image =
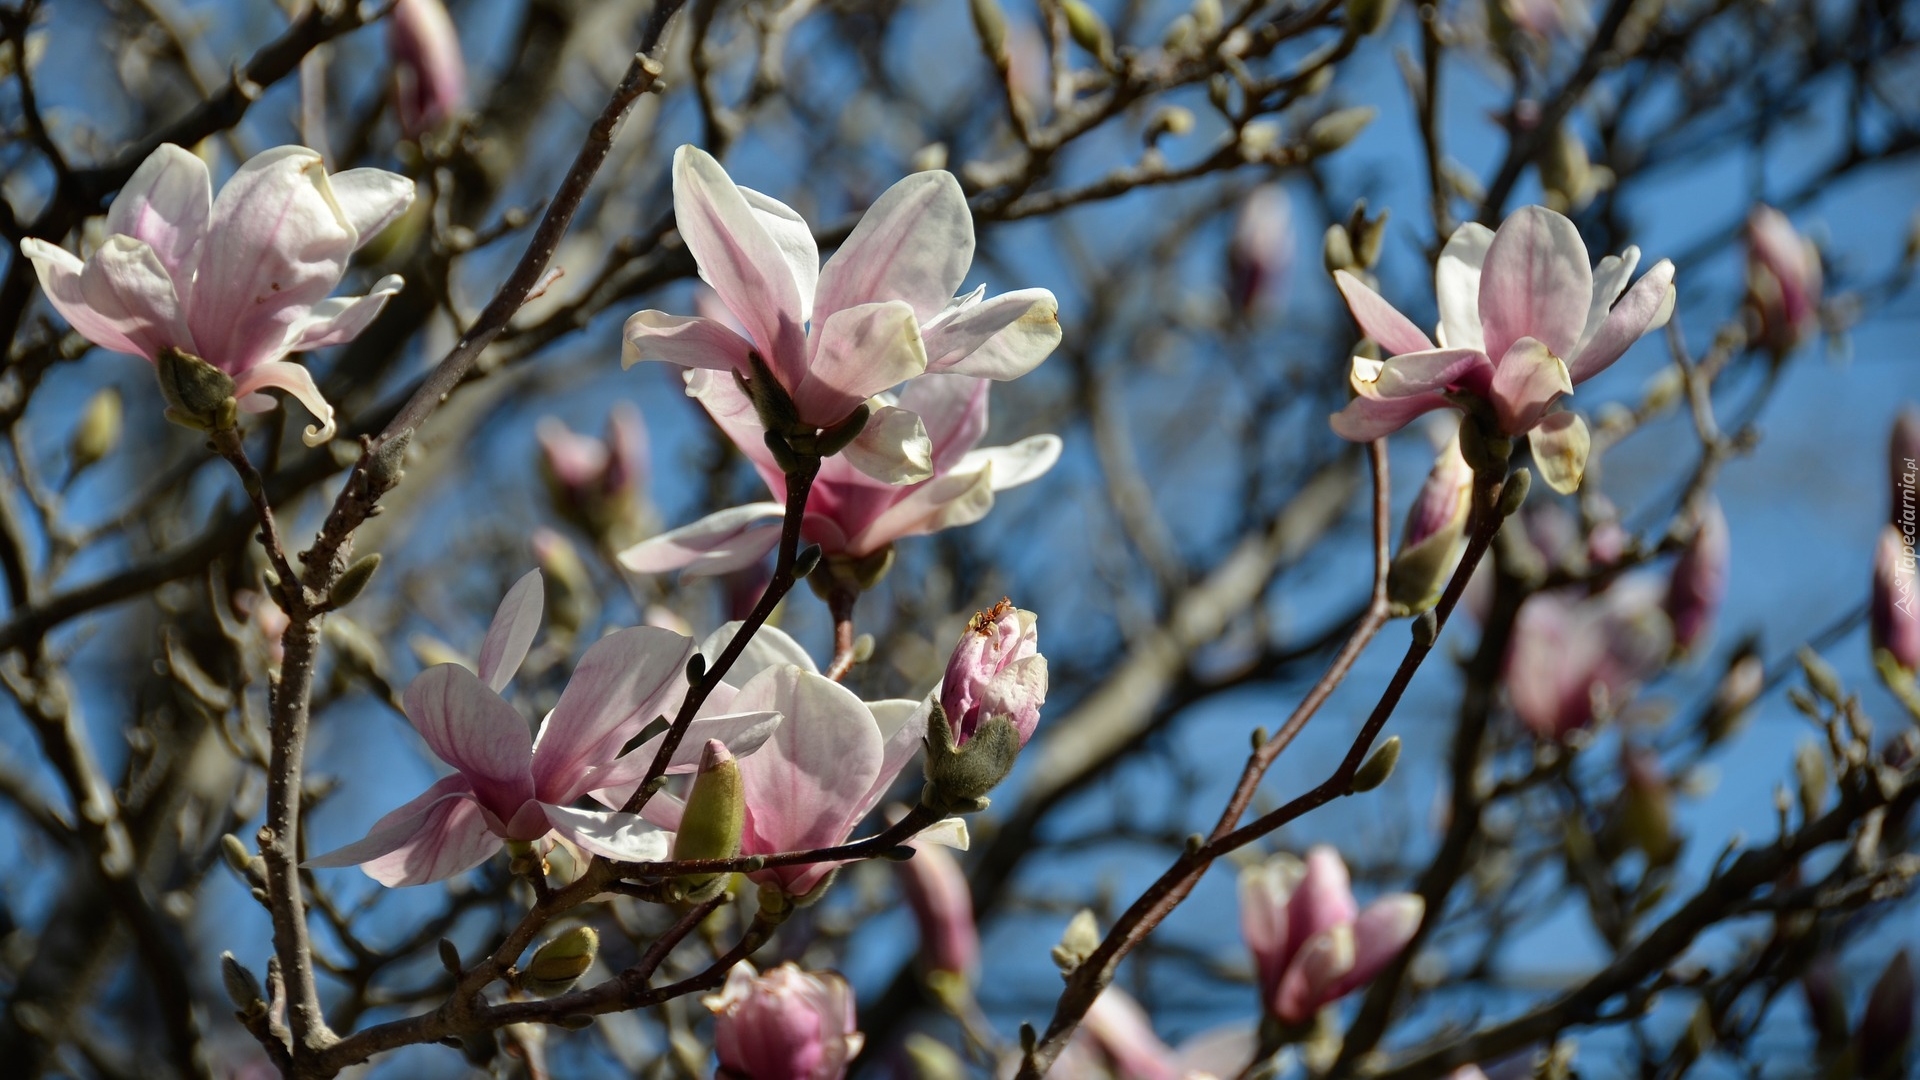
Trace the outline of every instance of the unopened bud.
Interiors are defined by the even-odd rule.
[[[1191,110],[1178,106],[1166,106],[1156,112],[1149,122],[1144,139],[1150,146],[1163,136],[1179,137],[1189,133],[1194,127],[1195,119]]]
[[[591,926],[575,926],[539,947],[522,973],[520,981],[522,989],[537,997],[553,997],[565,992],[592,966],[598,950],[598,934]]]
[[[369,484],[378,492],[383,492],[398,484],[404,475],[403,468],[407,453],[411,445],[414,429],[407,428],[383,440],[371,451],[366,472]]]
[[[1371,35],[1377,32],[1389,22],[1395,10],[1396,0],[1345,0],[1345,11],[1347,24],[1353,34],[1364,36]]]
[[[1796,750],[1794,765],[1798,787],[1798,800],[1804,820],[1810,822],[1820,816],[1825,806],[1830,779],[1825,756],[1812,741],[1803,741]]]
[[[872,414],[871,406],[862,401],[844,420],[820,433],[816,440],[815,452],[822,457],[829,457],[843,450],[863,432]]]
[[[1110,61],[1112,54],[1111,34],[1105,22],[1091,6],[1082,0],[1062,0],[1062,9],[1065,15],[1070,35],[1075,42],[1103,63]]]
[[[448,973],[457,977],[463,973],[463,964],[457,946],[450,940],[446,938],[440,938],[438,944],[438,956],[443,967]]]
[[[69,447],[69,477],[74,476],[110,455],[117,446],[123,432],[123,405],[118,389],[106,387],[98,391],[89,399],[73,432]]]
[[[1529,492],[1531,484],[1531,471],[1523,467],[1514,471],[1508,479],[1501,492],[1498,509],[1501,518],[1510,517],[1519,511]]]
[[[707,741],[695,780],[687,799],[673,849],[674,860],[733,858],[739,855],[745,815],[745,800],[739,764],[720,740]],[[691,900],[708,900],[724,886],[726,874],[691,874],[679,879],[683,893]]]
[[[333,585],[328,594],[328,608],[337,610],[351,604],[364,590],[381,564],[382,556],[377,553],[371,553],[351,563]]]
[[[1004,59],[1007,27],[1005,14],[996,0],[970,0],[972,18],[983,48],[988,55],[997,59]]]
[[[1356,106],[1337,110],[1319,118],[1311,124],[1306,134],[1306,145],[1316,155],[1330,154],[1350,144],[1376,117],[1377,109],[1371,106]]]
[[[1801,646],[1796,655],[1806,677],[1809,688],[1821,697],[1835,704],[1842,703],[1843,691],[1838,674],[1819,654],[1809,647]]]
[[[1069,974],[1083,964],[1099,946],[1101,939],[1095,914],[1089,909],[1081,909],[1068,923],[1059,942],[1051,951],[1052,958],[1063,974]]]
[[[238,410],[232,378],[204,360],[175,348],[163,349],[154,365],[163,397],[168,404],[167,417],[175,422],[198,430],[211,431],[231,429],[237,422]]]
[[[1355,774],[1349,788],[1349,795],[1373,790],[1381,786],[1392,775],[1401,751],[1401,738],[1396,735],[1388,738],[1376,749]]]
[[[1346,270],[1350,272],[1363,269],[1356,260],[1350,235],[1344,225],[1335,223],[1328,227],[1323,240],[1323,263],[1329,275],[1338,270]]]
[[[913,1080],[964,1080],[969,1075],[963,1062],[953,1050],[932,1037],[922,1033],[915,1033],[907,1038],[904,1044]]]
[[[252,1020],[265,1014],[267,1007],[261,985],[255,975],[237,960],[231,952],[222,952],[221,957],[221,970],[224,989],[236,1009],[245,1019]]]

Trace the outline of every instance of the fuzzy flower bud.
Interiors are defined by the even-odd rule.
[[[1765,205],[1756,207],[1749,219],[1748,300],[1760,322],[1759,340],[1778,356],[1783,356],[1810,337],[1818,328],[1823,285],[1821,258],[1817,248],[1794,229],[1784,214]]]
[[[466,89],[466,71],[458,33],[442,0],[395,0],[390,19],[389,48],[393,64],[395,108],[405,136],[415,139],[437,127],[463,108]]]
[[[1396,611],[1414,615],[1436,604],[1463,551],[1466,525],[1469,515],[1474,472],[1461,454],[1458,432],[1439,454],[1430,473],[1408,513],[1400,549],[1389,566],[1388,596]]]
[[[1277,184],[1261,185],[1248,195],[1239,212],[1228,250],[1228,290],[1234,309],[1245,316],[1262,303],[1278,308],[1282,302],[1291,277],[1296,241],[1293,227],[1290,200],[1284,188]]]
[[[1017,608],[1004,598],[989,611],[975,614],[953,652],[939,691],[939,699],[953,731],[956,745],[964,745],[992,717],[1006,717],[1018,732],[1020,746],[1024,746],[1037,726],[1047,687],[1047,664],[1037,647],[1036,614]]]
[[[722,741],[710,738],[706,744],[693,786],[687,798],[672,854],[676,860],[719,858],[732,858],[740,854],[745,814],[745,801],[739,765]],[[699,874],[683,877],[680,884],[690,899],[706,899],[717,893],[727,877],[721,874]]]
[[[592,927],[576,925],[539,947],[521,974],[521,987],[537,997],[552,997],[565,992],[591,967],[597,954],[598,934]]]
[[[829,972],[805,972],[790,961],[760,977],[746,961],[734,966],[721,993],[703,998],[702,1003],[715,1014],[714,1043],[722,1077],[732,1080],[840,1080],[864,1044],[864,1036],[857,1030],[853,994],[844,979]]]
[[[1674,646],[1680,652],[1689,652],[1712,626],[1726,594],[1730,555],[1727,520],[1717,501],[1709,501],[1701,510],[1697,529],[1673,568],[1664,605],[1672,622]]]

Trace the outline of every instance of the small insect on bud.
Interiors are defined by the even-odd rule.
[[[1384,741],[1363,764],[1355,774],[1349,788],[1349,794],[1356,794],[1373,790],[1381,786],[1392,775],[1401,751],[1401,738],[1395,734]]]
[[[537,997],[553,997],[565,992],[590,968],[597,954],[598,934],[591,926],[575,926],[540,946],[520,975],[520,988]]]
[[[73,432],[69,446],[68,480],[110,455],[118,445],[123,431],[123,405],[118,389],[106,387],[98,391],[89,399]]]

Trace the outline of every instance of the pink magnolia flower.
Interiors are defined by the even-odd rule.
[[[1056,1063],[1054,1073],[1066,1080],[1212,1080],[1235,1077],[1250,1063],[1256,1050],[1255,1032],[1245,1023],[1230,1024],[1201,1032],[1172,1048],[1156,1034],[1150,1018],[1138,1001],[1117,986],[1110,985],[1093,1001],[1067,1049]]]
[[[1310,849],[1305,862],[1283,853],[1243,871],[1239,880],[1242,934],[1256,961],[1263,1005],[1275,1017],[1286,1024],[1301,1024],[1311,1019],[1322,1007],[1366,984],[1405,948],[1420,925],[1425,903],[1417,894],[1393,893],[1360,910],[1351,890],[1347,868],[1335,848],[1323,845]]]
[[[785,718],[757,752],[739,762],[747,811],[741,853],[748,855],[814,850],[842,844],[877,805],[919,749],[926,730],[928,708],[923,703],[899,698],[865,703],[840,684],[821,676],[811,657],[789,636],[775,627],[761,627],[709,700],[709,707],[739,713],[776,713]],[[748,876],[797,898],[813,893],[840,864],[820,863],[767,868]],[[594,794],[609,805],[623,805],[645,770],[631,764],[643,751],[622,759],[607,771],[606,789]],[[664,791],[650,799],[644,811],[649,820],[668,829],[677,828],[683,803]],[[718,656],[742,624],[729,622],[700,645],[702,656]],[[964,844],[956,823],[919,834],[926,841]]]
[[[646,358],[753,378],[755,355],[791,401],[799,424],[811,428],[832,428],[875,395],[923,373],[949,372],[1003,380],[1026,374],[1046,357],[1060,340],[1055,298],[1045,289],[1022,290],[985,300],[983,289],[955,298],[973,258],[972,218],[957,180],[944,170],[911,174],[882,194],[823,268],[809,226],[793,209],[763,194],[736,186],[716,160],[696,147],[682,146],[675,154],[673,177],[676,225],[704,280],[712,287],[745,335],[716,319],[674,316],[653,309],[637,313],[626,322],[627,363]],[[856,442],[868,452],[852,456],[855,464],[893,482],[925,477],[900,461],[919,444],[909,423],[869,423]]]
[[[919,928],[922,955],[928,970],[970,977],[978,970],[980,943],[968,881],[958,861],[940,845],[915,840],[909,844],[917,850],[912,858],[898,864],[902,892]]]
[[[1360,443],[1392,434],[1420,414],[1446,407],[1463,408],[1504,436],[1528,436],[1540,475],[1554,490],[1567,494],[1578,488],[1590,442],[1585,423],[1574,413],[1555,410],[1562,396],[1615,362],[1642,335],[1665,324],[1673,305],[1673,265],[1662,259],[1628,290],[1627,286],[1641,254],[1635,246],[1590,268],[1586,248],[1571,220],[1551,210],[1533,205],[1516,211],[1494,232],[1472,222],[1457,229],[1442,252],[1435,274],[1441,320],[1438,345],[1358,277],[1340,270],[1335,277],[1361,329],[1391,357],[1386,362],[1355,356],[1350,380],[1357,398],[1331,419],[1335,432]]]
[[[36,237],[20,241],[52,306],[95,346],[156,360],[169,347],[198,357],[233,378],[240,407],[252,412],[275,406],[265,390],[276,387],[298,398],[320,423],[305,430],[306,443],[316,445],[334,434],[333,413],[305,367],[285,360],[288,355],[350,341],[366,328],[403,283],[398,275],[384,276],[367,296],[328,298],[345,274],[353,252],[402,213],[415,197],[412,181],[393,173],[364,167],[329,175],[319,154],[303,147],[284,146],[260,153],[241,166],[214,199],[206,163],[180,146],[165,144],[148,156],[112,203],[107,214],[108,239],[85,260]]]
[[[452,663],[430,667],[415,679],[404,696],[407,715],[434,753],[457,770],[412,801],[380,819],[365,838],[307,863],[320,868],[356,865],[387,886],[439,881],[479,864],[508,841],[531,842],[555,835],[591,854],[627,861],[653,861],[667,857],[671,836],[635,815],[578,809],[572,804],[606,781],[621,747],[657,715],[672,708],[683,688],[693,641],[667,630],[642,626],[609,634],[589,648],[535,738],[524,718],[499,695],[523,661],[541,622],[542,579],[537,571],[522,577],[503,599],[482,646],[476,672]],[[776,712],[702,715],[679,747],[672,771],[693,772],[709,738],[729,743],[735,753],[748,753],[762,743],[781,720]],[[652,739],[631,756],[651,761]]]
[[[1888,525],[1882,531],[1875,558],[1869,612],[1870,636],[1875,650],[1885,650],[1900,667],[1910,672],[1920,671],[1920,611],[1916,611],[1916,558],[1907,535],[1896,525]]]
[[[977,613],[970,621],[951,657],[937,695],[958,746],[963,744],[991,717],[1004,716],[1014,725],[1023,748],[1037,726],[1047,690],[1047,661],[1037,648],[1037,616],[1003,599],[988,612]]]
[[[721,993],[703,998],[702,1003],[715,1014],[714,1041],[720,1076],[734,1080],[840,1080],[864,1045],[864,1036],[858,1031],[854,997],[844,978],[829,972],[806,972],[790,961],[761,976],[744,960],[731,969]]]
[[[609,412],[605,439],[574,432],[557,417],[544,417],[535,429],[541,450],[541,466],[557,510],[596,536],[634,517],[647,482],[649,463],[647,434],[643,418],[632,402],[620,401]]]
[[[1520,720],[1540,738],[1558,739],[1619,707],[1642,680],[1657,672],[1669,656],[1673,639],[1671,625],[1661,608],[1661,588],[1656,580],[1642,578],[1622,581],[1594,596],[1581,598],[1562,590],[1540,592],[1526,600],[1517,615],[1505,668],[1505,680],[1513,709]]]
[[[899,487],[879,480],[860,466],[856,447],[824,462],[811,490],[802,524],[803,539],[820,545],[825,556],[859,558],[881,552],[896,540],[978,522],[992,507],[995,493],[1038,479],[1057,462],[1062,446],[1056,435],[1036,435],[1004,447],[974,448],[987,428],[989,381],[956,375],[929,375],[913,379],[903,387],[893,412],[923,424],[930,441],[927,480]],[[757,562],[776,546],[784,513],[786,478],[766,447],[765,434],[750,402],[729,377],[694,371],[688,377],[689,394],[697,398],[762,476],[775,500],[731,508],[650,539],[621,553],[622,564],[638,573],[657,573],[680,569],[696,574],[722,574]],[[884,407],[868,428],[892,423]]]
[[[390,16],[389,47],[393,65],[394,103],[401,129],[408,138],[415,139],[439,126],[464,106],[467,76],[458,33],[442,0],[396,0]]]
[[[1728,524],[1717,500],[1710,500],[1702,510],[1695,533],[1683,550],[1670,575],[1664,607],[1672,623],[1674,645],[1683,652],[1691,650],[1711,627],[1725,598],[1729,570],[1730,548]]]
[[[1294,260],[1296,239],[1292,223],[1290,200],[1283,185],[1267,184],[1254,189],[1242,204],[1228,248],[1229,294],[1235,309],[1244,315],[1263,302],[1277,307],[1283,303]]]
[[[1778,355],[1785,355],[1818,330],[1823,284],[1822,264],[1818,248],[1795,230],[1786,216],[1772,207],[1761,205],[1752,210],[1748,223],[1749,256],[1748,265],[1749,298],[1761,321],[1760,340]]]

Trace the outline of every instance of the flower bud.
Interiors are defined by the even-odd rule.
[[[1819,250],[1795,230],[1784,214],[1765,205],[1756,207],[1749,218],[1748,302],[1760,325],[1757,339],[1778,357],[1792,351],[1817,330],[1823,286],[1822,268]]]
[[[1112,47],[1111,34],[1105,22],[1093,8],[1083,0],[1062,0],[1061,6],[1066,18],[1069,33],[1074,41],[1104,64],[1112,59]]]
[[[591,967],[597,954],[598,934],[591,926],[575,926],[540,946],[521,973],[520,982],[522,989],[537,997],[553,997],[565,992]]]
[[[1006,53],[1007,24],[1005,14],[996,0],[970,0],[971,15],[979,38],[986,53],[990,56],[1003,61]]]
[[[864,1036],[857,1031],[853,994],[843,978],[828,972],[805,972],[790,961],[760,977],[751,965],[743,961],[731,970],[721,993],[703,998],[701,1003],[715,1014],[713,1042],[722,1075],[739,1080],[840,1080],[864,1045]]]
[[[1371,106],[1356,106],[1336,110],[1315,120],[1309,127],[1306,136],[1306,144],[1314,155],[1330,154],[1348,145],[1377,117],[1377,109]]]
[[[1460,453],[1460,440],[1457,432],[1436,458],[1432,469],[1408,513],[1400,549],[1389,566],[1388,597],[1396,612],[1415,614],[1431,608],[1438,600],[1463,551],[1466,526],[1470,515],[1474,473]]]
[[[68,475],[70,479],[110,455],[117,446],[123,432],[123,405],[118,389],[104,386],[89,399],[71,436],[68,457]]]
[[[1645,748],[1622,742],[1620,763],[1624,782],[1621,795],[1620,822],[1625,845],[1640,850],[1652,866],[1666,866],[1678,855],[1681,845],[1674,831],[1672,788],[1657,754]]]
[[[745,800],[739,765],[727,747],[719,740],[707,741],[693,786],[687,798],[672,853],[675,860],[732,858],[740,854],[745,812]],[[681,888],[689,899],[703,900],[717,894],[728,876],[723,874],[695,874],[680,878]]]
[[[1230,298],[1236,310],[1244,317],[1263,301],[1277,308],[1283,301],[1292,271],[1295,243],[1290,200],[1283,186],[1268,183],[1253,190],[1241,206],[1228,250],[1228,273]]]
[[[558,532],[543,527],[535,530],[531,538],[531,548],[546,585],[546,607],[552,632],[563,635],[575,634],[588,623],[596,603],[591,574],[576,547]]]
[[[1349,788],[1349,794],[1364,793],[1378,788],[1391,777],[1400,756],[1402,743],[1398,734],[1389,737],[1373,752],[1356,772]]]
[[[1887,964],[1869,996],[1855,1038],[1856,1074],[1868,1080],[1890,1079],[1907,1076],[1904,1066],[1908,1054],[1914,1023],[1914,977],[1907,952],[1902,948]]]
[[[1681,653],[1689,652],[1711,627],[1725,597],[1730,559],[1728,525],[1717,500],[1709,500],[1699,513],[1697,527],[1672,570],[1664,606],[1673,626],[1675,649]]]
[[[389,49],[393,65],[395,110],[403,132],[411,140],[438,127],[463,107],[466,89],[465,65],[457,31],[442,0],[396,0],[390,14]]]
[[[222,952],[221,957],[221,969],[224,988],[231,1002],[244,1019],[251,1020],[264,1015],[268,1008],[261,985],[255,975],[237,960],[231,952]]]
[[[951,657],[938,693],[957,747],[965,745],[988,719],[1001,715],[1010,721],[1018,732],[1019,746],[1024,746],[1036,728],[1047,691],[1047,664],[1037,647],[1037,615],[1015,607],[1004,598],[989,611],[974,614]]]
[[[1339,270],[1358,271],[1363,269],[1356,260],[1350,234],[1344,225],[1336,222],[1328,227],[1323,238],[1323,265],[1329,275]]]
[[[966,1080],[970,1075],[958,1054],[943,1043],[923,1033],[909,1035],[902,1045],[910,1066],[909,1073],[913,1080]]]
[[[977,970],[980,945],[969,886],[960,864],[946,848],[935,844],[916,843],[914,857],[898,864],[902,891],[914,915],[920,933],[921,955],[928,972],[945,972],[966,979]]]
[[[1095,915],[1091,910],[1083,908],[1074,915],[1065,928],[1059,942],[1051,951],[1052,958],[1063,974],[1069,974],[1083,964],[1099,946],[1101,937]]]
[[[235,385],[231,377],[200,358],[170,347],[162,350],[155,363],[156,374],[167,409],[167,418],[184,426],[205,431],[228,430],[237,424],[238,404],[234,395]]]
[[[1888,525],[1882,531],[1875,559],[1869,612],[1870,638],[1876,652],[1884,651],[1896,666],[1910,674],[1920,669],[1920,615],[1915,606],[1915,553],[1899,527]]]
[[[553,507],[564,518],[609,547],[618,548],[638,539],[641,493],[646,480],[648,451],[645,427],[637,408],[623,401],[610,410],[605,440],[574,432],[556,417],[543,418],[536,429],[541,451],[541,468]]]

